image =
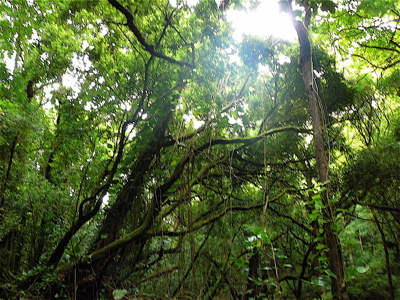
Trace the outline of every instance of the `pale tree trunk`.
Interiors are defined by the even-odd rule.
[[[314,78],[312,56],[312,51],[307,28],[309,24],[311,15],[311,9],[308,5],[307,1],[302,1],[306,12],[304,23],[302,21],[296,20],[293,14],[291,14],[293,23],[298,36],[300,46],[299,63],[300,70],[308,97],[309,103],[309,107],[312,120],[314,147],[319,181],[322,183],[329,181],[328,168],[328,161],[326,153],[323,132],[322,120],[319,97]],[[331,198],[330,185],[327,183],[327,189],[322,195],[322,200],[325,207],[323,215],[327,222],[324,225],[325,241],[326,245],[329,249],[328,254],[329,268],[336,278],[332,277],[332,289],[333,299],[349,299],[346,289],[343,260],[339,238],[331,228],[334,223],[334,215],[331,203]],[[291,0],[288,0],[290,13],[292,11]]]

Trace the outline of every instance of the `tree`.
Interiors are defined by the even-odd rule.
[[[343,259],[339,241],[337,236],[332,229],[334,222],[334,209],[331,203],[332,198],[328,172],[329,168],[324,138],[320,100],[314,78],[314,72],[312,56],[312,49],[307,28],[310,23],[311,13],[312,9],[307,1],[303,2],[305,13],[304,21],[296,20],[293,13],[292,5],[292,1],[289,1],[289,12],[292,17],[293,23],[297,33],[300,45],[299,66],[303,79],[304,84],[308,97],[313,129],[314,146],[318,173],[318,178],[321,183],[326,183],[326,190],[322,195],[322,202],[325,207],[324,216],[327,221],[323,227],[326,239],[325,240],[329,249],[328,255],[329,259],[329,267],[333,274],[332,279],[332,291],[334,299],[348,299],[345,285]]]
[[[82,299],[138,297],[195,297],[208,299],[282,297],[301,299],[325,296],[345,297],[344,275],[349,282],[349,294],[354,295],[371,280],[369,270],[375,270],[374,285],[388,284],[393,298],[398,270],[393,256],[397,250],[396,177],[385,172],[396,158],[394,137],[390,143],[382,140],[382,132],[395,132],[395,117],[390,117],[381,99],[396,99],[395,72],[389,69],[379,84],[372,75],[359,81],[355,74],[350,82],[338,69],[333,48],[319,40],[326,25],[352,20],[336,18],[344,12],[331,1],[308,1],[316,17],[306,14],[302,22],[296,20],[301,45],[270,37],[245,36],[241,43],[231,40],[231,28],[224,15],[228,9],[247,7],[238,2],[204,0],[190,6],[183,1],[109,1],[58,1],[55,5],[42,2],[6,1],[1,4],[0,24],[4,38],[1,47],[6,56],[0,64],[0,254],[0,298],[14,297]],[[385,157],[376,162],[376,172],[368,172],[371,159],[383,153]],[[374,237],[368,237],[366,224],[374,224]],[[362,288],[365,297],[377,294],[371,289]],[[339,257],[342,246],[352,261]],[[370,186],[368,174],[380,179]],[[390,267],[390,274],[379,275],[386,265]],[[332,18],[318,19],[323,10]],[[315,33],[313,46],[307,27]],[[345,44],[346,36],[335,30]],[[328,161],[331,184],[322,184],[328,180]],[[369,61],[376,56],[364,52]],[[318,108],[321,99],[326,109]],[[378,199],[383,188],[388,192]],[[361,242],[352,243],[355,235]]]

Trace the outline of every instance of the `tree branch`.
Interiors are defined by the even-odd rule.
[[[164,275],[165,274],[170,273],[174,271],[179,269],[179,267],[178,265],[160,271],[154,274],[153,274],[145,279],[137,283],[138,284],[140,284],[151,280]]]
[[[126,8],[116,0],[108,0],[109,3],[126,17],[127,21],[125,25],[130,29],[142,46],[144,50],[148,51],[152,55],[156,57],[160,58],[177,65],[184,66],[191,68],[195,68],[195,65],[187,62],[179,61],[166,55],[162,53],[157,51],[155,46],[148,43],[138,28],[135,24],[135,20],[133,14]]]
[[[146,235],[150,237],[157,236],[181,236],[191,232],[193,232],[209,224],[214,222],[219,219],[225,215],[230,211],[245,211],[257,209],[260,209],[264,207],[264,202],[263,204],[259,204],[247,206],[235,206],[227,207],[222,210],[216,214],[207,219],[200,220],[191,228],[184,231],[179,232],[167,231],[156,232]],[[269,201],[269,203],[272,203],[291,191],[288,190],[281,193]]]
[[[223,139],[219,139],[213,140],[204,144],[196,149],[195,148],[195,152],[199,152],[212,146],[217,145],[237,144],[241,143],[246,144],[251,144],[267,136],[270,136],[277,133],[284,132],[292,131],[300,133],[310,133],[310,130],[302,128],[303,127],[287,126],[283,126],[281,127],[275,128],[268,130],[265,132],[255,137],[251,138],[241,138]]]
[[[373,208],[384,211],[396,212],[400,212],[400,209],[395,207],[381,206],[369,203],[362,203],[358,201],[354,201],[354,203],[359,205],[368,207]]]

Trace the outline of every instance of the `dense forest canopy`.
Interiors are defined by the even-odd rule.
[[[233,39],[234,30],[226,15],[231,11],[256,10],[261,1],[245,0],[153,1],[135,0],[68,0],[46,1],[3,0],[0,4],[1,53],[0,62],[0,298],[9,299],[395,299],[400,297],[400,111],[400,4],[393,0],[278,0],[281,13],[287,15],[299,39],[290,42],[275,35],[244,35],[240,41]]]

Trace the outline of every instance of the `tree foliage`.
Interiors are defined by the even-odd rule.
[[[199,298],[203,299],[305,299],[339,297],[335,285],[337,275],[330,261],[334,252],[329,237],[337,238],[349,299],[394,298],[398,296],[399,214],[398,196],[399,168],[398,62],[399,44],[398,23],[400,6],[393,1],[297,1],[293,11],[291,1],[280,1],[282,11],[291,13],[295,24],[304,24],[310,42],[313,88],[318,100],[323,145],[328,163],[330,182],[322,182],[318,169],[314,121],[309,110],[310,91],[298,62],[302,43],[285,41],[275,37],[244,36],[241,43],[232,39],[233,29],[224,16],[229,9],[254,9],[257,1],[226,1],[202,0],[192,6],[183,1],[41,1],[6,0],[0,3],[1,50],[0,83],[0,298],[71,299]]]

